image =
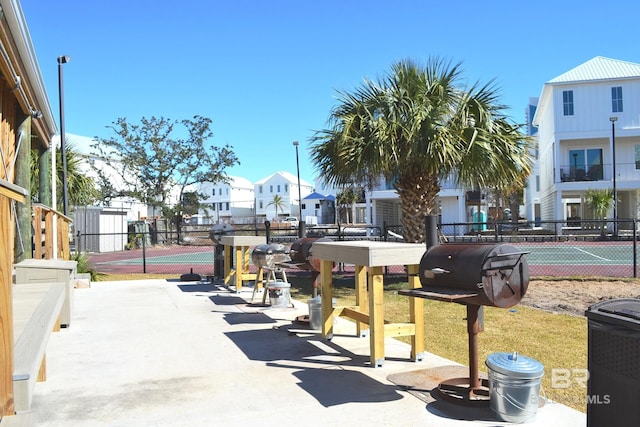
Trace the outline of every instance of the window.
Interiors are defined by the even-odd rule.
[[[289,192],[289,188],[288,184],[285,184],[284,187],[284,192],[287,193]]]
[[[263,192],[263,188],[261,184],[259,187],[259,193],[262,194]]]
[[[611,90],[612,108],[612,112],[616,113],[621,112],[623,112],[623,104],[622,91],[622,87],[612,87]]]
[[[270,185],[270,193],[273,193],[273,185]]]
[[[640,170],[640,145],[635,145],[634,149],[635,151],[635,168],[636,170]]]
[[[226,204],[226,211],[227,211],[231,210],[229,209],[230,207],[229,202],[224,203]]]
[[[279,183],[277,186],[277,192],[280,193],[281,188]]]
[[[263,209],[263,201],[259,201],[259,208],[262,209]]]
[[[220,201],[218,208],[219,211],[221,211],[223,207],[223,203],[221,202]]]
[[[598,148],[587,149],[569,150],[570,168],[570,180],[581,181],[603,180],[603,164],[602,149]]]
[[[301,209],[304,209],[302,210],[306,209],[306,204],[304,203],[302,204],[301,205]]]
[[[574,114],[574,110],[573,91],[569,90],[571,91],[563,91],[563,112],[564,116],[573,116]]]
[[[222,188],[219,188],[219,193],[218,193],[221,197],[222,193]]]
[[[320,209],[320,204],[318,203],[315,204],[315,209]]]
[[[229,188],[224,189],[227,190],[225,192],[228,197],[229,193]]]

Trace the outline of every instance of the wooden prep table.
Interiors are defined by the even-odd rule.
[[[416,298],[409,298],[410,323],[385,323],[384,317],[383,266],[403,265],[407,266],[409,288],[421,288],[418,272],[420,261],[426,250],[425,244],[417,244],[371,241],[339,241],[337,242],[315,242],[312,247],[313,257],[320,260],[320,270],[322,309],[322,335],[329,340],[333,337],[333,316],[343,316],[355,320],[358,334],[363,337],[364,324],[369,326],[370,349],[370,362],[375,367],[381,367],[385,359],[384,347],[384,337],[411,336],[411,360],[420,361],[424,356],[424,303]],[[332,307],[333,292],[332,273],[334,263],[354,264],[355,269],[356,306]]]
[[[236,292],[241,292],[243,281],[248,280],[255,280],[256,275],[249,273],[250,248],[266,243],[266,236],[234,236],[221,236],[221,242],[224,246],[224,284],[228,286],[231,282],[231,277],[234,276],[234,283]],[[235,251],[235,267],[232,269],[232,255]]]

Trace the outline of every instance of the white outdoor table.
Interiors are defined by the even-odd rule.
[[[236,293],[241,291],[244,280],[255,280],[255,275],[249,273],[250,248],[266,243],[266,236],[233,236],[221,236],[221,242],[224,246],[224,283],[228,286],[231,282],[232,274],[234,277],[234,282]],[[235,251],[235,265],[232,269],[232,255]]]
[[[372,241],[339,241],[337,242],[317,242],[312,245],[313,257],[321,260],[320,271],[322,306],[322,335],[330,340],[333,336],[333,316],[347,317],[356,321],[358,334],[363,335],[363,325],[369,325],[370,351],[370,362],[375,367],[383,366],[384,358],[384,337],[411,336],[411,358],[417,362],[424,358],[424,303],[415,298],[409,298],[409,310],[410,318],[408,323],[385,323],[384,317],[383,266],[403,265],[407,266],[409,288],[421,288],[418,272],[420,261],[426,250],[425,244],[418,244]],[[332,307],[333,292],[332,273],[334,263],[354,264],[355,269],[356,306]],[[367,291],[367,277],[369,284]]]

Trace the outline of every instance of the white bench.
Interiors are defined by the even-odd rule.
[[[16,412],[28,410],[30,407],[36,382],[46,380],[46,348],[50,334],[55,330],[59,330],[59,319],[65,298],[66,288],[66,283],[40,283],[36,284],[13,285],[14,353],[13,380],[14,396],[14,407]]]
[[[69,327],[72,319],[73,305],[73,292],[77,267],[77,261],[68,261],[56,259],[26,259],[14,265],[15,273],[15,283],[20,285],[24,284],[43,283],[51,283],[58,282],[66,284],[66,292],[60,321],[62,327]]]

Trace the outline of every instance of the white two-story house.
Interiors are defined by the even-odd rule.
[[[617,215],[619,219],[638,218],[638,190],[640,186],[640,64],[600,57],[596,57],[544,84],[532,124],[538,127],[540,190],[540,214],[542,220],[571,220],[576,226],[581,218],[594,218],[585,205],[584,198],[587,189],[613,189],[617,194]]]
[[[250,181],[243,177],[229,176],[229,183],[201,183],[198,190],[205,198],[202,203],[207,209],[202,209],[199,213],[203,218],[207,218],[202,223],[253,223],[254,208],[255,204],[254,191],[254,186]]]
[[[270,221],[282,219],[289,216],[294,216],[300,218],[301,210],[300,198],[304,199],[304,197],[310,194],[314,191],[312,184],[300,179],[300,190],[298,187],[298,180],[296,176],[288,172],[280,171],[258,181],[253,184],[256,204],[256,216]],[[279,196],[282,206],[278,207],[276,216],[276,207],[274,202],[275,196]]]

